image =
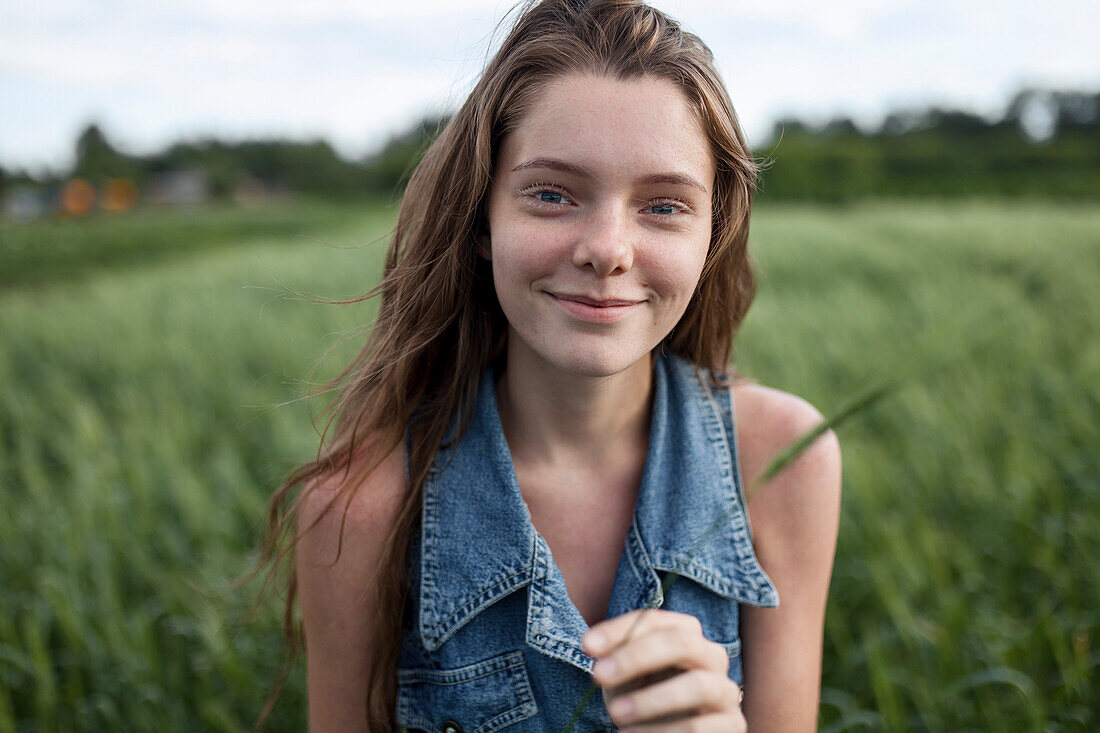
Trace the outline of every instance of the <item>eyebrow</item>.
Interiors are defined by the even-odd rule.
[[[533,168],[544,168],[558,171],[582,178],[594,178],[590,171],[580,166],[557,159],[542,157],[538,157],[515,166],[512,172]],[[652,174],[639,178],[637,182],[643,184],[660,184],[685,185],[699,189],[705,193],[707,189],[695,178],[687,174],[673,172]]]

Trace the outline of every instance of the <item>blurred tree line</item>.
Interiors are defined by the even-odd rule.
[[[765,164],[759,198],[841,200],[874,196],[1040,196],[1054,198],[1100,198],[1100,93],[1026,89],[1016,94],[999,120],[991,120],[963,111],[934,108],[890,113],[876,130],[865,131],[843,116],[816,127],[794,118],[776,121],[770,139],[754,151]],[[77,177],[98,186],[110,179],[126,179],[143,188],[165,174],[181,170],[201,172],[213,198],[230,198],[243,187],[333,199],[397,196],[420,155],[448,119],[428,118],[389,140],[379,151],[357,162],[342,159],[327,141],[256,140],[230,143],[212,139],[176,143],[156,154],[138,157],[118,150],[97,125],[89,125],[77,139],[74,169],[37,179],[25,171],[0,171],[0,191],[19,185],[46,185]]]
[[[888,114],[877,130],[863,132],[848,118],[836,118],[815,129],[793,118],[776,121],[769,141],[755,151],[767,164],[761,184],[761,198],[841,200],[874,196],[1034,196],[1065,199],[1100,198],[1100,94],[1028,89],[1015,94],[1002,117],[991,121],[968,112],[936,108]]]

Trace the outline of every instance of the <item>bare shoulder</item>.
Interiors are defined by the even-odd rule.
[[[824,433],[785,468],[759,487],[756,479],[785,447],[822,423],[821,413],[806,401],[794,395],[752,383],[741,383],[734,387],[735,417],[744,479],[750,495],[747,504],[756,555],[778,591],[780,602],[778,609],[743,606],[742,625],[744,688],[746,692],[743,708],[752,729],[775,730],[816,730],[821,671],[824,618],[839,527],[841,480],[840,446],[831,430]]]
[[[405,473],[405,447],[399,445],[381,458],[366,451],[359,451],[348,470],[326,475],[306,486],[304,498],[298,513],[298,533],[303,540],[317,545],[342,526],[344,534],[365,532],[372,533],[392,523],[407,488]],[[373,469],[366,470],[372,460],[377,464]]]
[[[749,494],[748,508],[758,552],[768,571],[767,560],[774,566],[794,563],[800,571],[829,574],[819,561],[824,555],[830,568],[838,530],[841,486],[841,453],[838,439],[831,429],[822,434],[799,456],[764,485],[758,486],[758,479],[774,458],[793,442],[818,426],[824,418],[814,406],[798,396],[751,382],[738,382],[734,387],[735,419],[743,478]],[[807,553],[817,557],[818,563],[804,564]]]
[[[364,604],[363,592],[375,573],[406,491],[404,447],[399,445],[363,475],[370,454],[361,453],[349,471],[327,476],[306,487],[297,521],[296,565],[302,609],[307,634],[323,635],[326,620]]]
[[[387,542],[407,490],[404,447],[399,445],[368,471],[369,464],[352,465],[350,472],[329,476],[307,487],[298,514],[298,542],[296,548],[296,572],[306,645],[310,730],[364,731],[367,680],[375,642],[372,633],[380,614],[375,589]],[[357,460],[370,461],[369,453]]]
[[[341,540],[361,549],[364,543],[371,544],[371,539],[390,530],[407,489],[404,446],[400,445],[380,459],[364,451],[360,452],[348,470],[325,476],[305,487],[297,521],[299,540],[298,563],[330,565],[336,562]],[[370,460],[378,464],[365,472]],[[350,563],[363,557],[361,553],[356,553]]]

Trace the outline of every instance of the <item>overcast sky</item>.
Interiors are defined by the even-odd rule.
[[[422,115],[453,110],[468,91],[482,65],[496,24],[513,3],[494,0],[316,0],[294,3],[277,0],[0,0],[0,166],[68,166],[76,134],[93,119],[126,151],[147,153],[179,138],[212,135],[233,139],[259,136],[326,137],[346,156],[362,156]],[[777,116],[793,115],[817,121],[843,113],[866,125],[876,125],[890,108],[945,104],[993,116],[1001,113],[1010,96],[1024,85],[1100,90],[1100,3],[1096,0],[1005,0],[656,0],[655,5],[671,13],[711,45],[751,143],[763,142]]]

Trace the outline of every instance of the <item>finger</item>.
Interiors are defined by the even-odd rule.
[[[698,620],[691,615],[656,609],[639,609],[602,622],[592,627],[585,635],[582,640],[585,651],[593,656],[600,656],[620,645],[626,640],[649,629],[681,625],[702,630]]]
[[[729,668],[729,653],[718,644],[706,640],[699,631],[678,626],[661,628],[637,635],[597,661],[593,673],[597,683],[604,687],[619,687],[636,678],[670,668],[685,670],[700,669],[725,676]]]
[[[674,720],[687,716],[701,716],[707,713],[739,714],[738,703],[738,686],[726,677],[700,670],[692,670],[637,691],[611,699],[607,709],[613,721],[620,726],[639,723],[649,723]]]
[[[747,733],[748,727],[744,716],[739,713],[732,714],[718,713],[661,723],[644,723],[634,724],[624,728],[619,728],[619,733]]]
[[[669,667],[656,672],[641,675],[615,686],[606,686],[602,687],[605,700],[610,700],[615,697],[627,694],[647,687],[683,673],[684,669]]]

